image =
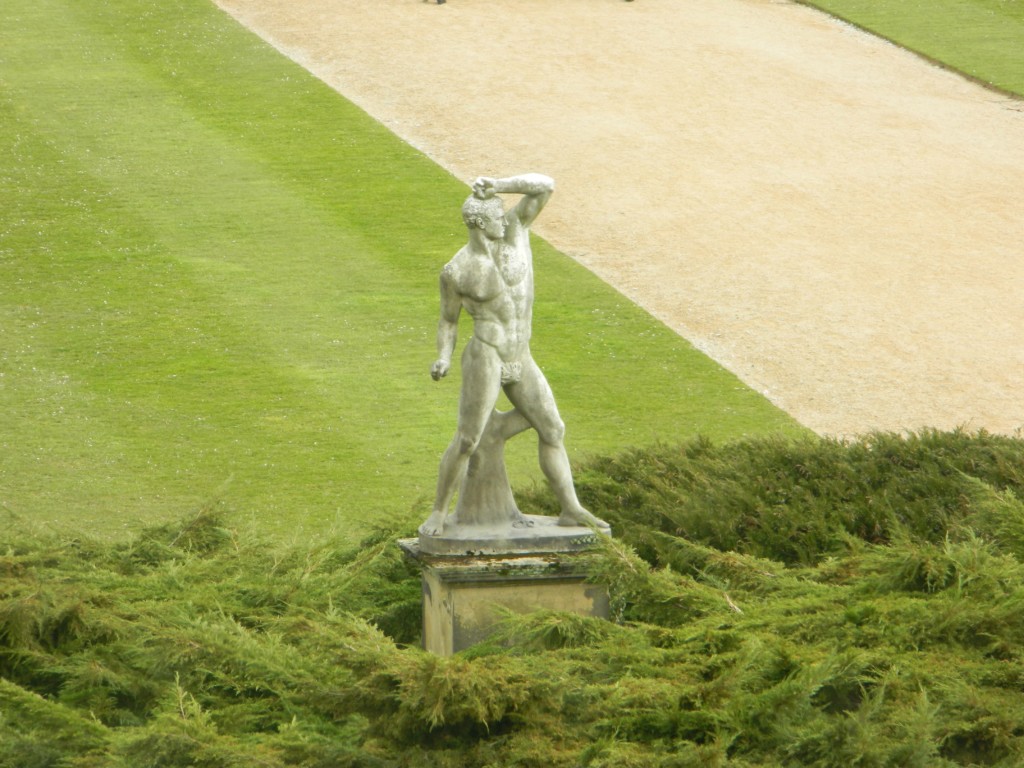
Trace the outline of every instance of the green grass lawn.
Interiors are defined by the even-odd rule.
[[[426,517],[438,460],[454,428],[459,378],[432,383],[439,268],[466,240],[458,210],[467,188],[204,0],[7,0],[0,9],[0,502],[6,518],[111,535],[184,515],[203,505],[223,504],[240,520],[282,537],[355,528],[381,516]],[[722,440],[752,434],[802,431],[792,420],[571,260],[538,242],[535,355],[549,375],[569,430],[568,447],[575,458],[701,433]],[[511,476],[516,484],[541,483],[532,439],[523,436],[510,447]]]
[[[819,8],[989,85],[1024,97],[1024,0],[847,0],[799,0],[805,4]]]
[[[8,519],[115,535],[217,503],[281,536],[361,527],[384,514],[418,519],[432,495],[436,462],[454,426],[458,376],[436,385],[426,374],[434,355],[437,270],[464,241],[457,210],[467,188],[204,0],[116,0],[92,5],[59,0],[7,0],[0,10],[0,503]],[[569,449],[575,458],[699,434],[725,440],[744,435],[801,432],[800,426],[569,259],[538,242],[537,356],[551,380],[569,428]],[[1017,0],[912,4],[830,0],[816,5],[1003,88],[1024,92],[1024,5]],[[516,484],[540,483],[531,440],[521,437],[509,450]]]

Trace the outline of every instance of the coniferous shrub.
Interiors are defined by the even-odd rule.
[[[412,532],[413,520],[377,530],[357,546],[329,538],[307,546],[283,547],[237,531],[227,513],[213,506],[175,526],[153,527],[123,545],[28,534],[11,521],[0,554],[0,767],[253,766],[367,767],[602,766],[1016,766],[1024,764],[1024,443],[986,434],[924,432],[916,435],[872,435],[856,442],[755,440],[719,446],[703,440],[595,459],[578,471],[581,498],[616,528],[591,554],[593,578],[609,586],[614,622],[548,611],[507,616],[492,639],[448,660],[418,650],[420,577],[401,557],[394,540]],[[523,511],[551,511],[554,499],[538,491],[521,494]]]

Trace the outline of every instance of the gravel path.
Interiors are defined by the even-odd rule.
[[[220,6],[461,179],[534,170],[554,176],[560,188],[534,229],[810,427],[823,434],[959,426],[1014,434],[1024,424],[1024,104],[985,90],[895,47],[800,5],[772,0],[450,0],[443,5],[419,0],[215,0]]]

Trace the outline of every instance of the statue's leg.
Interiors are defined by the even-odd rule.
[[[532,428],[531,423],[516,409],[508,411],[495,411],[492,415],[490,419],[489,429],[494,429],[500,436],[503,441],[507,441],[524,431]]]
[[[475,451],[500,392],[500,359],[495,349],[472,339],[467,344],[461,359],[462,385],[459,406],[458,426],[455,435],[443,455],[440,463],[437,489],[433,510],[427,521],[419,528],[425,535],[439,535],[442,531],[451,501],[465,474],[470,456]]]
[[[505,388],[510,400],[538,433],[538,457],[541,468],[560,504],[559,525],[591,525],[600,528],[609,528],[607,524],[586,510],[579,501],[573,483],[570,464],[564,445],[565,426],[560,416],[550,386],[539,368],[531,358],[522,361],[523,368],[520,381]]]

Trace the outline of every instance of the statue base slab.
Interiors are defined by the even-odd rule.
[[[399,540],[402,551],[421,569],[423,588],[423,648],[440,656],[449,656],[484,640],[494,631],[502,610],[524,613],[541,609],[562,611],[608,619],[609,603],[606,587],[587,582],[589,559],[583,547],[574,551],[542,551],[481,555],[440,555],[424,552],[421,547],[422,538]],[[581,529],[590,535],[595,535],[588,529]]]
[[[418,541],[420,551],[429,554],[463,556],[490,555],[501,555],[514,553],[577,552],[585,550],[595,543],[599,534],[584,526],[559,526],[555,517],[517,514],[514,520],[480,525],[466,524],[449,524],[441,534],[432,536],[420,535]]]

